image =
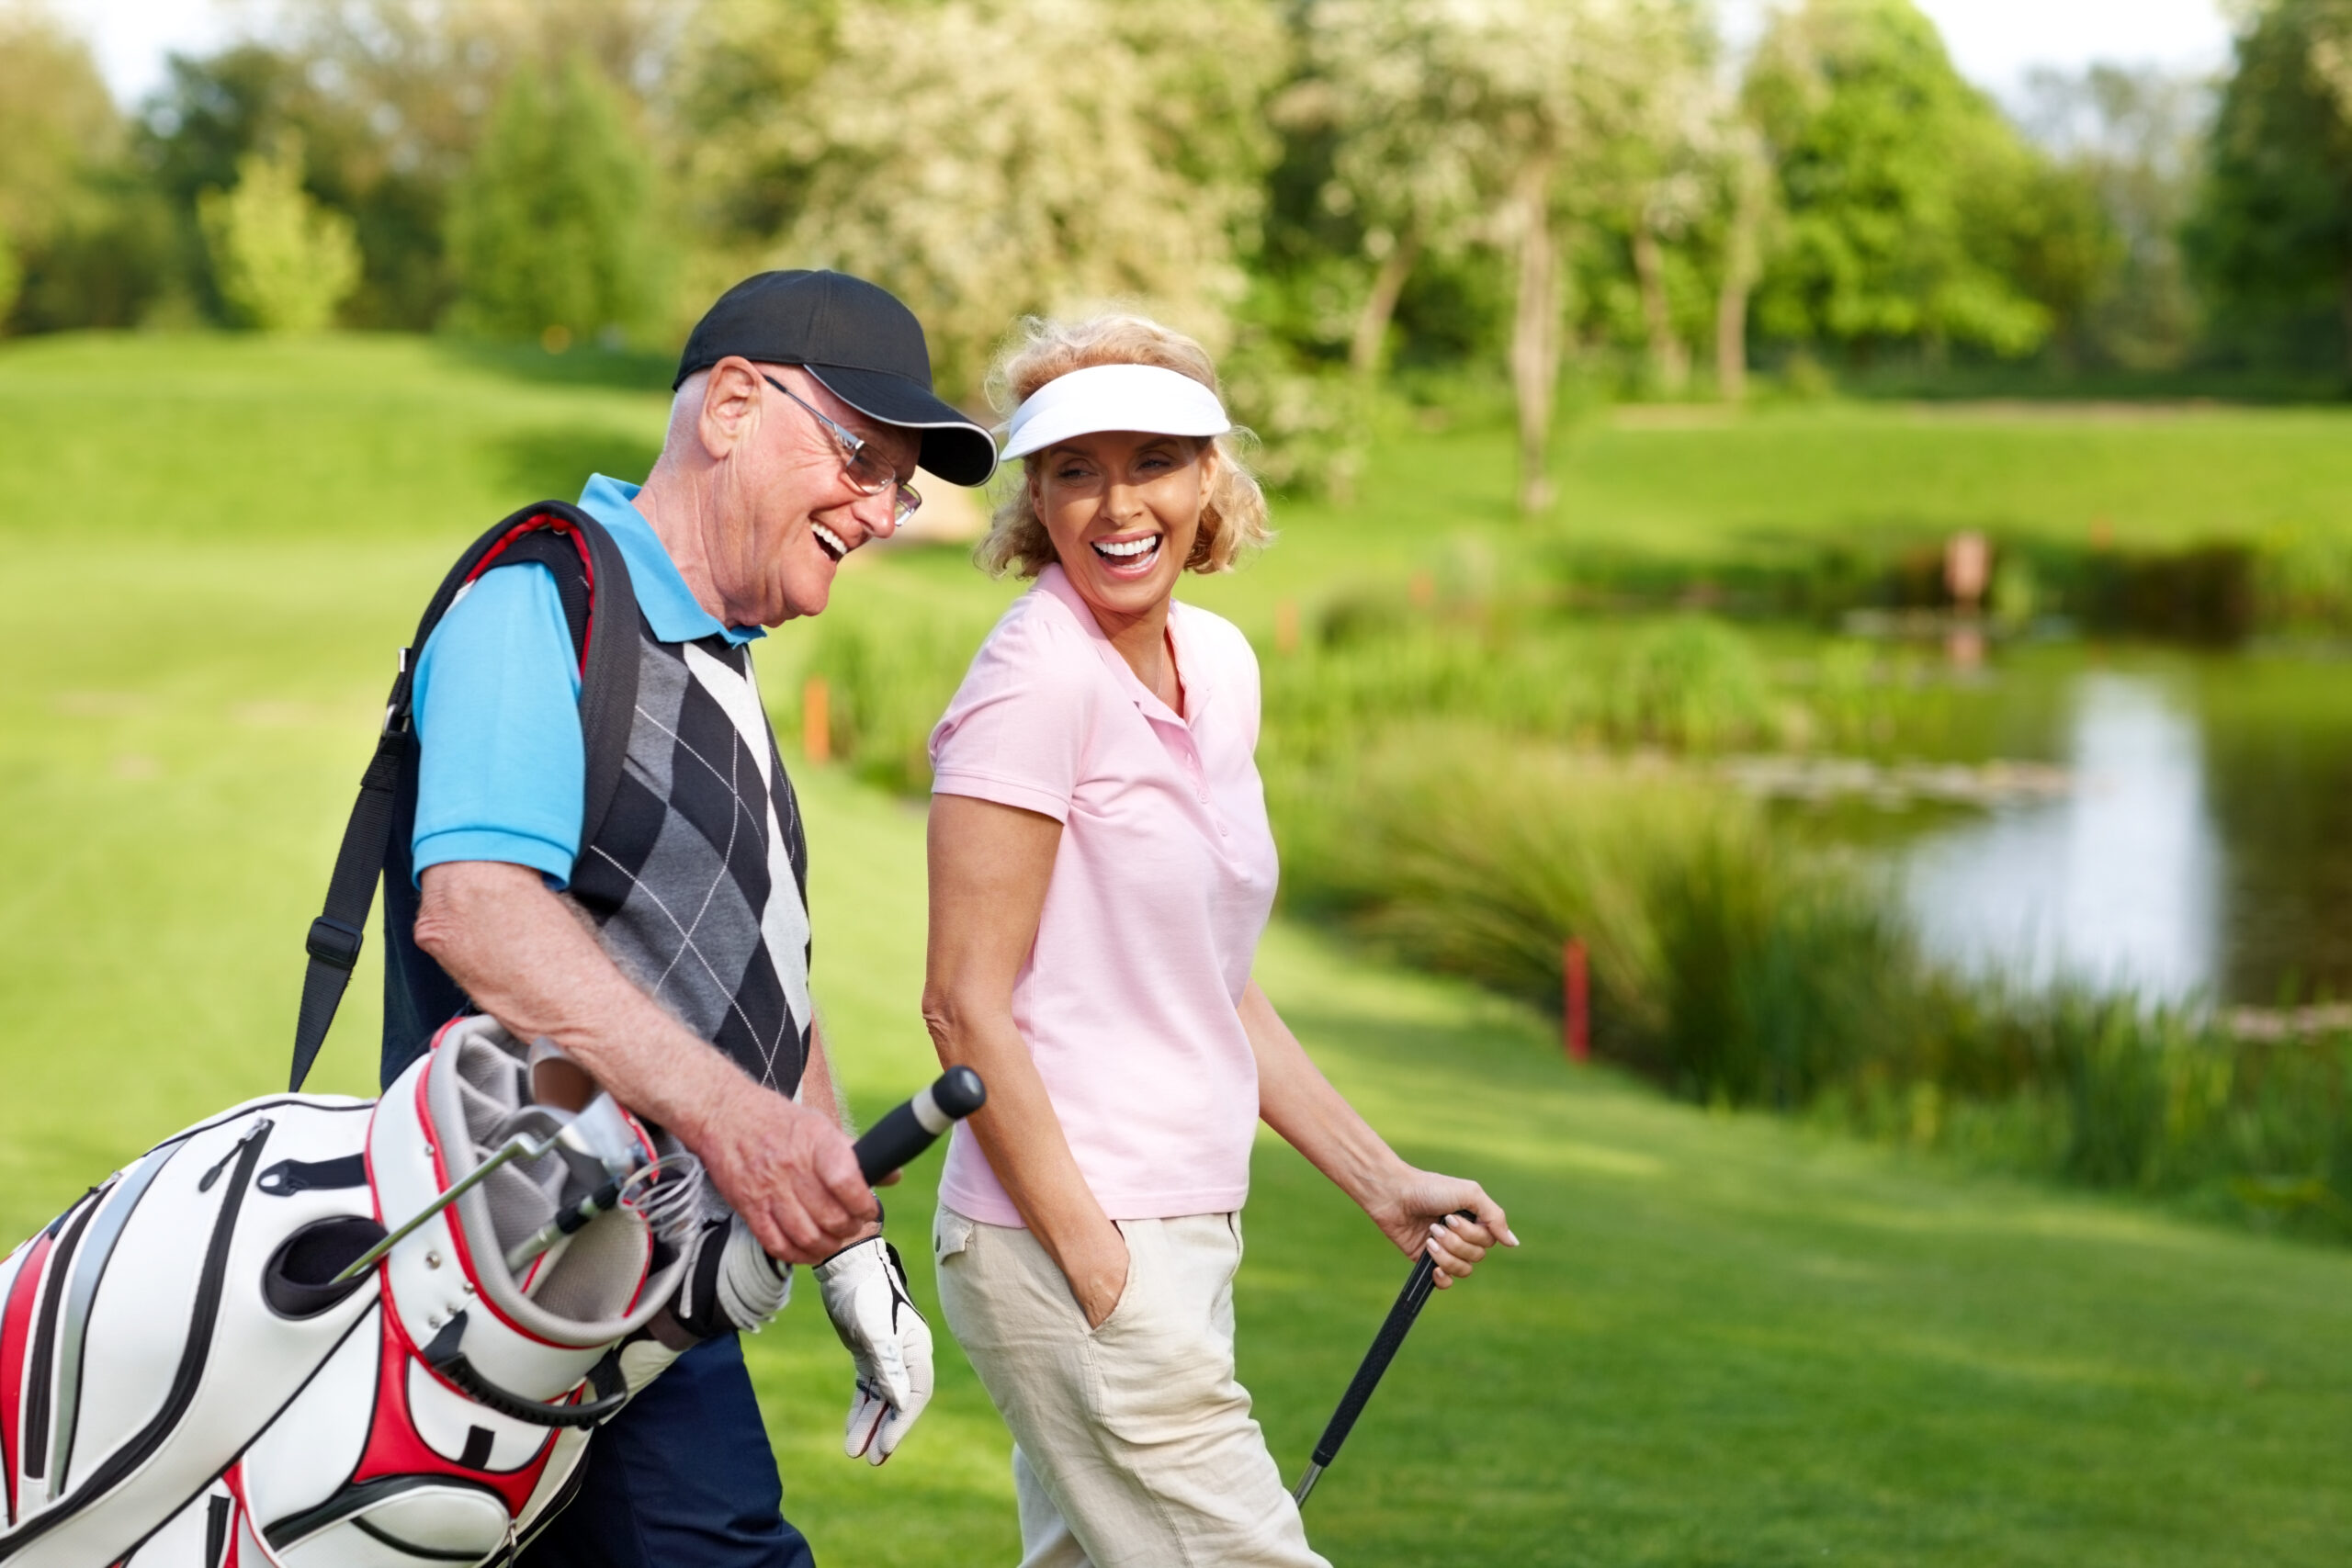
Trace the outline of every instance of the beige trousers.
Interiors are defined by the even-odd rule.
[[[1091,1332],[1058,1268],[1028,1230],[980,1224],[942,1205],[933,1224],[937,1279],[945,1319],[1015,1438],[1013,1463],[1025,1568],[1329,1568],[1311,1549],[1234,1370],[1232,1284],[1242,1251],[1238,1215],[1217,1213],[1119,1223],[1131,1257],[1125,1292],[1108,1319]]]

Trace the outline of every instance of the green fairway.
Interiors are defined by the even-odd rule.
[[[1412,1158],[1480,1178],[1508,1206],[1525,1247],[1433,1303],[1308,1513],[1315,1540],[1340,1563],[2337,1563],[2352,1526],[2336,1463],[2352,1439],[2352,1254],[2200,1228],[2135,1208],[2001,1182],[1815,1135],[1791,1122],[1676,1106],[1610,1073],[1566,1068],[1544,1021],[1470,989],[1375,967],[1295,926],[1276,925],[1260,975],[1328,1072]],[[0,1247],[40,1222],[114,1165],[194,1117],[282,1083],[301,954],[397,645],[455,549],[497,515],[601,464],[635,476],[659,435],[660,393],[514,376],[425,343],[115,339],[0,350]],[[2345,525],[2352,421],[2313,412],[2199,412],[2141,421],[1799,410],[1724,430],[1598,429],[1575,443],[1566,517],[1676,542],[1868,520],[1869,498],[1957,513],[1969,496],[2056,530],[2104,489],[2012,461],[2040,441],[2092,453],[2146,494],[2151,537],[2286,520]],[[751,1348],[795,1516],[834,1565],[1007,1562],[1016,1551],[1005,1436],[943,1331],[938,1400],[895,1461],[876,1472],[838,1452],[850,1369],[803,1275],[799,1301]],[[1242,1369],[1285,1475],[1294,1475],[1404,1275],[1405,1263],[1293,1154],[1261,1143],[1239,1297]],[[869,1120],[933,1068],[916,1012],[923,925],[921,810],[807,767],[819,997],[845,1084]],[[1287,508],[1288,536],[1257,570],[1199,595],[1262,627],[1276,599],[1441,559],[1457,526],[1501,533],[1499,435],[1426,435],[1384,456],[1359,511]],[[837,592],[907,604],[999,594],[942,550],[861,565]],[[366,964],[311,1087],[364,1091],[373,1081],[373,962]],[[888,1200],[922,1300],[933,1159]],[[807,639],[789,626],[760,653],[773,702]],[[1930,464],[2008,466],[1976,485],[1918,483]],[[1711,465],[1777,464],[1744,485]]]

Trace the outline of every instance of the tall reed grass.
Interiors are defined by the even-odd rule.
[[[1805,852],[1773,831],[1755,805],[1675,764],[1535,745],[1472,725],[1402,728],[1340,765],[1272,754],[1266,775],[1292,904],[1337,920],[1395,956],[1551,1005],[1560,997],[1564,942],[1578,938],[1590,954],[1596,1049],[1690,1100],[1793,1112],[1885,1141],[1950,1152],[2021,1173],[2162,1198],[2221,1217],[2352,1239],[2352,1036],[2263,1043],[2234,1038],[2208,1012],[2064,987],[2035,990],[1947,971],[1928,961],[1887,884],[1860,864]]]

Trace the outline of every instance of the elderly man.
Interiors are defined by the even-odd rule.
[[[823,611],[846,555],[893,532],[921,501],[909,483],[919,464],[953,483],[979,484],[995,464],[987,432],[933,395],[922,327],[893,296],[839,273],[758,275],[728,292],[693,332],[681,362],[665,446],[641,489],[596,476],[579,503],[618,542],[642,616],[640,673],[625,774],[601,828],[583,844],[580,671],[552,574],[530,565],[486,573],[449,609],[421,654],[414,686],[419,759],[411,851],[421,894],[411,953],[395,943],[395,971],[431,963],[519,1039],[549,1039],[625,1103],[665,1126],[701,1159],[714,1188],[777,1259],[819,1265],[876,1235],[878,1208],[860,1178],[811,1010],[802,825],[760,703],[746,647],[765,627]],[[580,1495],[530,1551],[535,1563],[766,1568],[811,1561],[806,1540],[782,1518],[779,1480],[737,1341],[729,1336],[693,1348],[607,1427],[592,1448]],[[879,1463],[918,1408],[887,1408],[861,1383],[849,1439]]]

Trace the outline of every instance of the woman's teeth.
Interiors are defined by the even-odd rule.
[[[824,525],[811,522],[811,531],[817,541],[829,556],[837,562],[844,558],[850,547],[833,532]]]
[[[1094,550],[1107,559],[1122,563],[1133,563],[1154,553],[1159,546],[1160,536],[1153,535],[1131,540],[1116,542],[1098,541],[1091,546]]]

